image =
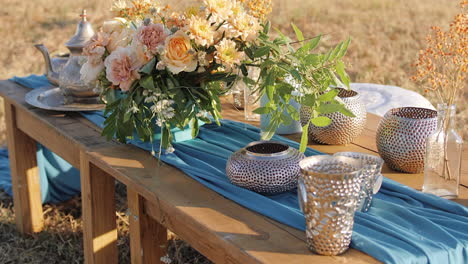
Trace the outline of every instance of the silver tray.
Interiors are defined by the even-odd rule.
[[[101,110],[105,108],[104,104],[98,102],[98,99],[94,98],[88,99],[82,99],[79,101],[74,101],[70,103],[64,104],[68,99],[62,94],[60,88],[51,86],[35,89],[31,91],[25,95],[25,101],[29,104],[36,107],[48,110],[61,111],[92,111]]]

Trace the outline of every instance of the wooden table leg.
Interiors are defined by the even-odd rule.
[[[114,178],[103,171],[90,162],[86,154],[82,152],[80,155],[80,164],[82,199],[83,233],[84,252],[85,262],[90,264],[99,263],[118,263],[117,246],[117,234],[115,204],[115,182]]]
[[[167,229],[155,220],[147,215],[144,211],[144,198],[142,197],[136,192],[128,188],[127,191],[128,206],[129,210],[130,234],[131,260],[132,264],[155,263],[163,263],[160,258],[166,255],[167,243]]]
[[[16,118],[16,110],[13,105],[5,101],[5,118],[7,130],[7,139],[10,163],[13,194],[14,206],[16,217],[16,225],[20,232],[25,233],[31,233],[42,231],[44,221],[40,187],[39,173],[37,165],[36,154],[37,147],[35,141],[17,127]]]

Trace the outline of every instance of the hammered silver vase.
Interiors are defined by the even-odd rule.
[[[257,141],[252,143],[232,154],[228,160],[226,168],[226,173],[232,184],[260,193],[269,194],[274,194],[288,191],[297,187],[297,180],[300,172],[299,161],[305,157],[304,154],[284,143],[272,141]]]
[[[381,174],[381,170],[384,163],[383,159],[377,156],[369,154],[357,152],[339,152],[334,154],[334,156],[340,156],[354,158],[362,161],[363,169],[361,175],[361,189],[358,201],[357,210],[363,212],[367,212],[372,204],[373,195],[379,191],[383,181],[383,175]]]
[[[298,182],[298,196],[302,210],[306,219],[306,230],[307,244],[310,250],[321,255],[338,255],[345,252],[349,247],[351,239],[354,221],[354,216],[359,197],[361,186],[362,160],[341,156],[318,155],[306,158],[300,162],[301,172]]]
[[[380,155],[389,167],[395,170],[411,173],[419,173],[424,171],[424,162],[426,139],[437,127],[437,111],[425,108],[411,107],[403,107],[401,108],[395,108],[388,111],[380,122],[377,130],[376,141],[377,148]]]
[[[337,96],[337,100],[342,102],[356,117],[352,117],[346,116],[341,113],[337,112],[322,115],[328,117],[332,120],[331,124],[325,127],[319,127],[315,126],[311,123],[309,123],[309,138],[316,142],[324,144],[346,144],[351,142],[358,136],[359,136],[365,127],[367,114],[365,105],[360,98],[358,92],[341,88],[335,88],[340,90]],[[306,106],[302,106],[300,112],[301,125],[303,126],[310,121],[311,113],[311,109]]]

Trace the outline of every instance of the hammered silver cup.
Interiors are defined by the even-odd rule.
[[[381,173],[382,167],[384,163],[383,159],[377,156],[364,153],[356,152],[339,152],[334,154],[334,156],[341,156],[348,157],[361,160],[363,163],[363,170],[361,174],[361,189],[359,197],[358,205],[356,210],[362,212],[367,212],[371,206],[373,195],[377,193],[382,185],[383,177]]]
[[[306,221],[306,230],[307,244],[310,250],[321,255],[339,255],[347,250],[351,241],[352,232],[354,221],[354,216],[361,188],[362,161],[348,157],[338,156],[319,155],[306,158],[300,162],[301,172],[298,183],[298,194],[301,207],[305,215]]]
[[[305,157],[304,154],[284,143],[272,141],[259,141],[251,143],[245,147],[235,152],[228,160],[226,168],[226,173],[230,181],[235,185],[257,192],[267,194],[274,194],[288,191],[297,187],[297,182],[300,172],[299,162]]]
[[[339,88],[335,88],[340,90],[337,96],[337,100],[342,102],[345,106],[348,109],[356,116],[354,117],[345,116],[341,113],[337,112],[322,115],[328,117],[332,120],[331,124],[325,127],[318,127],[310,123],[311,113],[311,109],[306,106],[302,106],[300,110],[300,119],[302,127],[309,122],[309,138],[313,141],[324,144],[346,144],[351,142],[362,133],[366,123],[367,114],[365,104],[361,101],[360,96],[356,91]]]
[[[395,108],[388,111],[380,122],[377,130],[376,143],[379,153],[389,167],[395,170],[411,173],[419,173],[423,171],[424,167],[424,160],[426,145],[426,138],[437,128],[437,111],[425,108],[411,107],[404,107],[400,108]]]

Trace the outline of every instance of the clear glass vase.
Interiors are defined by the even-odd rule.
[[[455,131],[455,121],[456,105],[438,104],[438,118],[437,129],[426,139],[426,152],[424,172],[424,177],[423,192],[432,194],[449,199],[458,198],[461,166],[461,158],[463,141],[459,134]]]

